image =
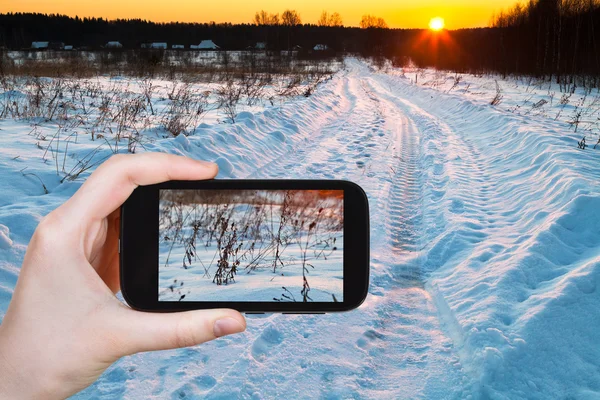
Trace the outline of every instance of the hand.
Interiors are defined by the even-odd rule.
[[[204,310],[166,314],[134,311],[114,297],[120,286],[119,277],[118,244],[120,207],[137,186],[153,184],[169,180],[197,180],[214,178],[218,170],[215,164],[167,154],[148,153],[137,155],[116,155],[99,167],[69,200],[44,218],[34,233],[26,253],[12,299],[0,328],[0,398],[65,398],[92,384],[107,367],[123,356],[139,352],[177,348],[195,345],[226,335],[243,331],[246,326],[244,317],[237,311],[224,309]]]

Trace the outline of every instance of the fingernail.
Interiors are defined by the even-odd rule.
[[[212,167],[216,166],[216,163],[208,161],[202,160],[194,160],[198,163],[206,167]]]
[[[228,317],[217,320],[214,324],[213,331],[216,337],[220,337],[241,332],[245,330],[244,326],[240,322],[233,318]]]

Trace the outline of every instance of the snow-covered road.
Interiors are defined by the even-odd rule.
[[[157,398],[258,399],[283,398],[370,399],[428,398],[433,399],[600,398],[600,350],[597,345],[600,317],[600,164],[598,152],[578,150],[566,124],[539,117],[515,115],[489,105],[489,99],[468,99],[458,93],[449,94],[413,84],[409,79],[371,70],[365,62],[348,58],[345,68],[310,96],[252,114],[240,113],[235,124],[202,125],[194,136],[158,140],[147,145],[147,149],[183,154],[219,162],[221,178],[333,178],[357,181],[368,193],[371,208],[372,252],[370,295],[360,309],[339,315],[248,315],[248,330],[244,334],[223,338],[194,348],[131,356],[111,367],[98,382],[75,398]],[[0,203],[0,227],[12,243],[0,248],[0,317],[6,308],[23,252],[38,213],[48,212],[77,188],[77,182],[50,187],[50,195],[32,195],[34,181],[29,188],[12,184]],[[3,174],[23,168],[5,152],[1,165]],[[34,139],[8,136],[0,141],[6,150]],[[32,166],[45,182],[52,182],[52,166]],[[10,196],[22,199],[18,208]]]
[[[414,122],[393,99],[394,95],[366,72],[365,65],[353,65],[342,81],[345,106],[341,115],[323,126],[276,161],[252,173],[252,177],[271,177],[308,176],[316,178],[342,178],[359,182],[369,195],[371,208],[373,271],[370,298],[360,310],[345,314],[310,317],[271,316],[266,323],[270,332],[277,329],[282,341],[274,355],[264,359],[251,358],[246,369],[260,371],[250,379],[242,375],[237,377],[242,387],[268,398],[292,396],[313,398],[326,397],[356,398],[365,397],[413,398],[416,394],[429,398],[466,397],[465,382],[459,359],[440,324],[436,307],[424,287],[425,283],[421,264],[416,256],[423,245],[420,220],[422,196],[419,169],[419,132]],[[282,384],[269,384],[275,370],[280,371]],[[315,334],[305,337],[306,326],[314,326]],[[230,389],[216,388],[215,393],[223,393]],[[281,371],[281,363],[290,364]],[[308,353],[294,349],[310,349]],[[318,354],[326,355],[327,363]],[[297,384],[306,381],[307,386]],[[308,382],[320,382],[316,386]]]

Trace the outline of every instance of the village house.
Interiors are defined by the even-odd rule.
[[[119,48],[123,48],[123,46],[120,42],[116,41],[110,41],[103,47],[108,48],[114,48],[112,49]]]
[[[33,41],[31,47],[33,49],[47,49],[49,45],[49,42],[45,41],[44,42],[40,41]]]
[[[192,45],[191,44],[190,49],[209,50],[217,50],[221,48],[215,44],[212,40],[202,40],[200,44],[198,45]]]

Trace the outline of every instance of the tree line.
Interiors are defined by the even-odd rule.
[[[600,72],[600,0],[532,0],[524,4],[518,3],[492,17],[491,25],[499,30],[499,54],[503,62],[498,66],[503,72],[514,72],[549,77],[559,83],[572,82],[579,76],[597,76]],[[593,84],[597,85],[598,81],[594,79]]]
[[[312,48],[316,44],[325,44],[330,48],[338,51],[361,52],[365,46],[364,41],[365,35],[359,28],[344,27],[341,15],[337,12],[331,13],[324,11],[315,24],[303,24],[300,14],[294,10],[285,10],[281,15],[258,11],[249,24],[213,23],[160,23],[139,19],[125,19],[109,20],[102,18],[84,18],[53,14],[25,13],[14,13],[0,14],[0,47],[12,50],[28,49],[34,41],[60,42],[79,48],[98,49],[110,41],[118,41],[126,48],[139,48],[142,43],[155,42],[166,42],[170,45],[174,44],[191,45],[207,39],[212,40],[225,50],[241,50],[254,46],[258,42],[266,42],[269,50],[286,50],[295,45],[306,48]],[[365,16],[370,18],[360,25],[364,28],[384,27],[385,23],[384,19],[375,20],[375,24],[371,25],[373,17]]]

